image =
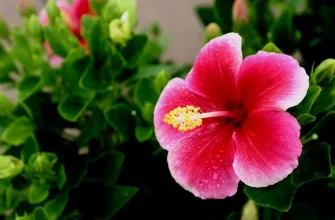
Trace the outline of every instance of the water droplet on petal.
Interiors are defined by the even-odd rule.
[[[216,180],[218,177],[218,173],[215,172],[213,175],[213,180]]]
[[[221,185],[219,184],[215,185],[219,188]]]

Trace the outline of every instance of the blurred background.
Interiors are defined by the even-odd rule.
[[[203,40],[203,29],[195,14],[194,7],[201,4],[212,4],[212,0],[189,0],[185,1],[175,0],[138,0],[138,12],[139,22],[138,26],[139,30],[142,28],[147,27],[154,22],[158,22],[161,26],[163,31],[169,34],[169,46],[165,57],[168,59],[173,59],[177,64],[192,63],[202,44]],[[3,15],[10,25],[20,25],[20,18],[17,12],[14,0],[0,0],[0,15]],[[38,9],[40,10],[46,2],[45,0],[35,0]]]

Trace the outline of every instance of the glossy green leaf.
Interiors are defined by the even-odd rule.
[[[143,105],[147,102],[154,104],[157,102],[159,96],[153,83],[152,79],[146,78],[142,78],[136,85],[134,92],[134,98],[138,105]]]
[[[43,85],[42,81],[39,77],[33,76],[29,77],[27,77],[20,81],[18,88],[18,98],[21,102],[22,101],[28,98],[32,95],[37,92],[41,89]]]
[[[121,137],[124,140],[128,140],[132,135],[133,137],[133,130],[135,123],[134,117],[131,113],[132,109],[127,105],[124,103],[119,103],[105,110],[104,114],[107,121],[116,131]]]
[[[62,192],[53,199],[46,202],[44,206],[48,214],[50,220],[55,220],[59,219],[67,204],[69,198],[68,193],[64,192]]]
[[[33,212],[32,215],[32,220],[50,220],[50,219],[46,210],[44,207],[36,207]]]
[[[7,115],[11,115],[12,112],[14,108],[14,105],[12,101],[10,101],[8,97],[1,93],[0,94],[0,115],[2,116]]]
[[[214,9],[213,7],[215,17],[217,21],[217,23],[219,23],[222,29],[223,33],[231,32],[233,24],[232,17],[232,8],[234,1],[232,0],[215,0],[214,5]]]
[[[63,100],[62,101],[58,106],[58,111],[63,118],[69,121],[77,121],[78,119],[86,109],[93,99],[94,98],[94,94],[92,93],[87,99],[83,99],[82,97],[73,96],[69,96]]]
[[[316,115],[322,112],[324,112],[331,109],[335,104],[335,80],[332,80],[332,83],[329,85],[323,88],[321,92],[317,98],[313,106],[312,105],[311,113],[312,115]]]
[[[26,164],[29,160],[30,156],[34,154],[35,153],[39,152],[39,145],[35,137],[35,136],[31,135],[33,136],[28,137],[28,138],[24,144],[21,149],[21,157]]]
[[[213,11],[213,7],[209,6],[200,6],[196,7],[196,12],[199,19],[203,25],[203,26],[207,26],[210,23],[214,21],[215,21],[214,13]]]
[[[316,117],[307,113],[303,114],[297,117],[298,123],[299,121],[300,126],[304,126],[304,125],[314,122],[316,119]]]
[[[144,142],[150,139],[152,136],[154,132],[153,127],[149,126],[143,126],[137,125],[135,128],[135,135],[136,139],[140,142]]]
[[[28,195],[28,199],[30,204],[37,204],[43,202],[49,196],[49,192],[50,186],[45,184],[35,183],[33,183],[29,188]]]
[[[273,43],[269,43],[263,47],[262,51],[269,52],[273,52],[275,53],[282,54],[282,51]]]
[[[2,139],[6,142],[11,145],[17,146],[23,144],[33,133],[35,129],[35,126],[32,121],[25,117],[20,117],[10,124],[3,133],[2,135]]]
[[[129,68],[134,68],[136,65],[142,53],[143,52],[148,40],[148,38],[146,35],[142,35],[138,34],[139,35],[134,35],[134,37],[129,41],[128,41],[126,46],[122,51],[122,55],[124,58],[126,62],[126,67]]]
[[[299,186],[303,184],[317,179],[330,177],[332,170],[330,158],[330,145],[326,143],[320,143],[318,144],[314,144],[308,145],[303,147],[303,152],[299,159],[299,166],[293,172],[291,176],[292,181],[294,185]]]
[[[291,178],[289,177],[285,179],[274,185],[263,188],[254,188],[247,186],[245,188],[245,192],[249,199],[253,200],[259,205],[276,209],[283,212],[289,210],[291,206],[296,190],[295,186],[291,183]]]
[[[309,113],[313,105],[320,94],[321,90],[321,87],[317,85],[311,85],[308,89],[307,93],[305,97],[301,103],[296,107],[296,110],[295,115],[298,116],[303,115],[301,114]]]
[[[100,181],[104,183],[106,185],[111,186],[115,185],[119,177],[124,160],[125,159],[123,154],[119,152],[115,151],[111,151],[109,152],[104,154],[96,158],[92,161],[90,163],[88,167],[88,178],[94,181]]]
[[[85,56],[86,56],[85,53],[87,49],[85,48],[74,48],[70,50],[65,60],[65,62],[69,63],[73,63],[81,59]]]

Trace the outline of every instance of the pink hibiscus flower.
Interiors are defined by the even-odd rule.
[[[195,195],[204,199],[211,198],[221,199],[236,194],[239,180],[252,187],[263,187],[274,184],[282,180],[292,172],[298,165],[298,159],[302,150],[302,145],[299,139],[300,133],[300,127],[296,119],[285,111],[289,108],[298,104],[305,97],[309,85],[308,76],[295,59],[287,55],[265,52],[261,51],[242,60],[241,43],[241,37],[235,33],[230,33],[214,39],[205,46],[197,57],[193,68],[185,80],[178,78],[172,79],[162,92],[154,111],[154,121],[156,137],[163,148],[168,150],[168,164],[172,177],[183,187]]]
[[[87,42],[82,38],[80,25],[81,19],[84,15],[89,15],[93,16],[94,14],[91,8],[88,0],[74,0],[73,5],[69,5],[65,0],[58,0],[56,5],[60,8],[61,16],[64,22],[70,29],[75,36],[77,36],[80,42],[80,46],[85,47],[87,46]],[[45,48],[51,64],[54,66],[59,66],[63,62],[62,58],[54,54],[53,53],[48,43],[45,41]],[[43,26],[45,26],[49,23],[49,19],[46,11],[44,7],[40,13],[40,21]]]

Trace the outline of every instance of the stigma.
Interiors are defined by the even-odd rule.
[[[229,118],[234,120],[236,119],[240,119],[241,117],[241,112],[239,111],[223,111],[207,112],[205,113],[201,112],[200,108],[198,107],[191,106],[187,106],[185,107],[178,107],[172,110],[168,113],[165,116],[163,120],[166,124],[170,125],[182,132],[184,132],[192,130],[202,125],[203,123],[203,119],[207,118],[220,117],[224,117]]]

